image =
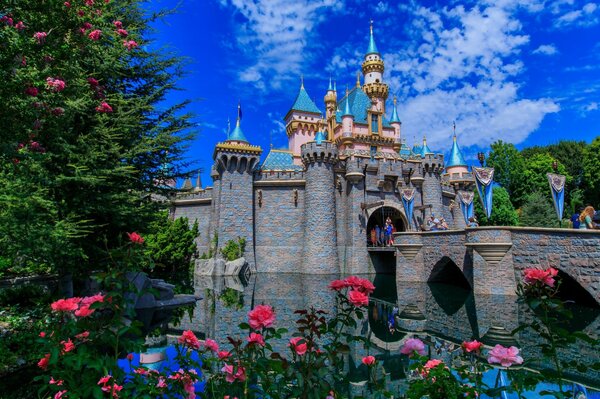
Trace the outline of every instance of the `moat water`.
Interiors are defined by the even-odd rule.
[[[393,274],[366,275],[376,287],[368,307],[368,318],[360,322],[355,333],[368,337],[372,345],[369,353],[377,357],[388,375],[389,389],[400,394],[406,389],[408,361],[399,351],[407,337],[419,337],[427,344],[429,356],[444,360],[448,365],[460,352],[460,343],[465,340],[477,339],[485,343],[487,350],[498,343],[518,346],[525,361],[540,358],[536,344],[539,338],[526,330],[511,337],[510,332],[532,315],[514,296],[477,296],[470,290],[451,285],[439,284],[422,284],[397,282]],[[191,309],[168,323],[167,338],[171,344],[182,331],[190,329],[200,337],[215,339],[224,349],[228,347],[227,336],[238,337],[244,335],[237,326],[247,320],[247,313],[257,304],[273,305],[277,315],[276,326],[288,328],[290,337],[297,318],[293,311],[313,307],[332,313],[336,313],[334,294],[328,287],[329,282],[340,277],[336,275],[256,274],[245,279],[234,277],[196,277],[193,285],[195,294],[203,298]],[[600,310],[574,306],[575,318],[564,326],[572,331],[584,331],[597,337],[600,330]],[[588,398],[600,398],[600,371],[577,372],[573,370],[565,374],[575,387],[587,392]],[[360,361],[368,352],[357,346],[352,349],[348,359],[349,378],[353,389],[359,394],[367,379],[367,371]],[[600,362],[600,354],[582,342],[559,354],[563,360],[576,360],[588,363]],[[503,383],[498,369],[486,374],[486,383],[492,386]],[[272,342],[274,349],[286,354],[288,350],[286,339],[279,342]],[[527,393],[527,398],[542,398],[538,391],[553,387],[542,383],[535,392]],[[532,361],[528,366],[534,370],[543,366]],[[517,396],[506,395],[505,399],[511,399]]]

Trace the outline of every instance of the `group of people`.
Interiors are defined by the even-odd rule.
[[[370,233],[371,243],[374,246],[389,246],[393,245],[393,235],[396,231],[396,229],[392,222],[391,218],[387,217],[385,221],[385,225],[381,228],[378,224],[372,228]]]
[[[433,213],[427,222],[427,230],[432,231],[448,230],[449,227],[447,223],[443,217],[438,219],[438,217],[437,219]]]
[[[571,218],[572,227],[575,229],[596,229],[600,228],[598,224],[593,221],[594,217],[596,213],[594,208],[591,206],[587,206],[587,207],[579,209],[579,212],[574,214]]]

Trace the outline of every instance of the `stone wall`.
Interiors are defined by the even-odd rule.
[[[210,201],[196,201],[189,199],[191,200],[175,202],[174,218],[187,217],[191,227],[196,220],[198,222],[199,236],[197,240],[199,254],[207,252],[212,233],[209,230],[212,208]]]

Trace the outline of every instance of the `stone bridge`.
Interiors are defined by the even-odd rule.
[[[515,295],[517,282],[521,280],[525,268],[533,267],[546,268],[551,266],[559,270],[565,293],[576,295],[585,302],[595,301],[595,305],[600,304],[600,231],[588,230],[512,227],[482,227],[466,229],[430,232],[404,232],[395,234],[394,244],[397,249],[396,258],[396,277],[399,282],[448,282],[472,288],[475,294],[496,295]]]

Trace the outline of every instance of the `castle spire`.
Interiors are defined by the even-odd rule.
[[[227,140],[228,141],[233,141],[244,142],[248,143],[248,141],[245,136],[241,128],[240,123],[241,125],[242,113],[241,104],[242,103],[238,102],[238,106],[237,115],[236,125],[234,129],[229,136]]]
[[[376,46],[374,38],[373,29],[373,21],[371,18],[370,23],[370,36],[368,48],[366,54],[379,54],[379,52]]]
[[[329,81],[328,91],[334,91],[333,88],[332,84],[332,80],[331,75]]]
[[[397,112],[397,101],[396,96],[394,96],[393,103],[393,109],[390,121],[390,123],[401,123],[400,119]]]
[[[446,162],[446,167],[465,166],[466,168],[467,163],[457,142],[456,129],[456,125],[457,124],[453,123],[453,143],[447,163]]]
[[[357,74],[356,87],[360,87],[361,86],[360,83],[360,72],[357,72]]]

